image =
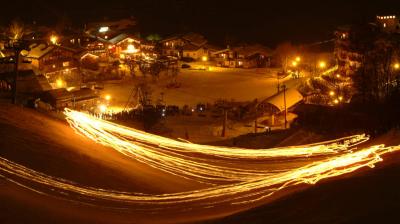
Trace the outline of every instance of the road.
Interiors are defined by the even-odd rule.
[[[9,140],[1,142],[0,173],[3,177],[0,187],[2,200],[17,208],[23,203],[29,206],[28,212],[36,209],[33,216],[39,216],[39,220],[56,219],[60,222],[95,223],[168,223],[197,221],[225,216],[270,202],[284,195],[315,183],[320,180],[353,172],[361,168],[370,167],[381,160],[381,155],[399,150],[399,147],[384,147],[380,145],[354,147],[368,140],[363,136],[356,136],[315,145],[274,149],[249,150],[197,145],[167,139],[99,120],[71,111],[67,114],[71,125],[76,132],[65,123],[47,118],[33,111],[16,107],[10,109],[3,105],[0,110],[2,127],[1,134]],[[11,221],[11,217],[1,214]],[[48,217],[42,214],[53,214]]]

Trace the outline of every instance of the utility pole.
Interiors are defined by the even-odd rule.
[[[255,113],[254,128],[254,132],[256,135],[257,131],[258,123],[257,117],[258,119],[258,103],[255,108]]]
[[[284,110],[285,125],[285,129],[287,129],[287,113],[286,98],[286,85],[282,85],[283,89],[284,99],[284,108],[285,112]]]
[[[19,59],[20,51],[19,49],[15,49],[14,64],[14,74],[13,87],[13,91],[12,102],[13,104],[17,104],[17,82],[19,74]]]
[[[221,135],[221,137],[225,137],[226,136],[226,132],[227,118],[228,112],[227,108],[224,108],[224,114],[223,127]]]
[[[6,48],[11,50],[14,52],[13,61],[12,63],[14,63],[14,74],[12,88],[12,103],[15,104],[17,103],[17,93],[18,95],[17,86],[17,82],[19,74],[19,62],[22,49],[23,50],[28,50],[27,43],[20,41],[22,40],[16,41],[8,40],[8,45],[7,43]]]

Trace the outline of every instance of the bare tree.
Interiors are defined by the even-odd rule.
[[[294,56],[296,52],[296,48],[289,42],[285,42],[280,44],[279,44],[275,50],[275,53],[282,67],[284,72],[286,73],[289,62],[290,57]]]
[[[23,35],[24,37],[25,29],[24,25],[21,21],[17,20],[13,20],[15,21],[12,21],[9,27],[8,32],[8,38],[13,42],[15,42],[22,39]]]

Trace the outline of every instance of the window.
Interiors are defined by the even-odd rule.
[[[68,60],[67,62],[63,62],[63,67],[67,67],[70,66],[70,62]]]

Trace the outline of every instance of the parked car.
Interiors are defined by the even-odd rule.
[[[179,107],[175,105],[170,105],[168,106],[167,106],[166,110],[166,114],[169,115],[173,115],[171,116],[179,114]]]
[[[182,64],[181,68],[183,69],[190,68],[192,67],[188,64]]]
[[[183,57],[182,56],[181,61],[186,62],[194,62],[195,60],[193,58],[189,57]]]

